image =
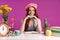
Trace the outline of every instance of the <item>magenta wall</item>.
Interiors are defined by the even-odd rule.
[[[22,20],[25,16],[26,12],[25,11],[25,7],[27,4],[32,2],[38,4],[38,9],[37,10],[40,18],[42,22],[42,28],[44,25],[43,26],[44,21],[43,23],[45,17],[46,18],[47,18],[50,25],[53,26],[60,26],[60,16],[59,18],[60,14],[60,0],[0,0],[0,5],[8,4],[9,6],[13,8],[14,9],[10,12],[8,22],[9,26],[11,23],[11,18],[15,18],[15,22],[14,29],[20,29],[21,23],[21,18]],[[2,20],[1,14],[0,16],[0,20]]]

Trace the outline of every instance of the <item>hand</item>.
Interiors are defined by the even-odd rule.
[[[25,20],[29,18],[30,18],[29,14],[25,19]]]
[[[39,19],[35,16],[32,16],[36,19]]]

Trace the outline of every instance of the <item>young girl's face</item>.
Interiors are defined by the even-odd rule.
[[[35,9],[33,7],[29,7],[29,12],[28,12],[30,16],[33,16],[35,13]]]

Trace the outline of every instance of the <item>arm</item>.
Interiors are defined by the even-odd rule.
[[[38,25],[37,30],[40,34],[42,32],[41,21],[42,20],[38,19]]]
[[[25,28],[25,24],[26,20],[24,20],[23,24],[22,22],[21,30],[20,28],[21,33],[23,33]]]
[[[37,25],[39,26],[37,26],[37,30],[40,34],[42,32],[41,21],[40,19],[35,16],[33,16],[37,19],[38,23]]]
[[[24,20],[23,22],[20,30],[22,34],[24,32],[26,20],[31,16],[28,15]]]

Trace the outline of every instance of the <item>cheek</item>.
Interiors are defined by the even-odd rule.
[[[28,13],[30,14],[32,12],[29,11]]]
[[[36,12],[32,11],[32,15],[33,14]]]

